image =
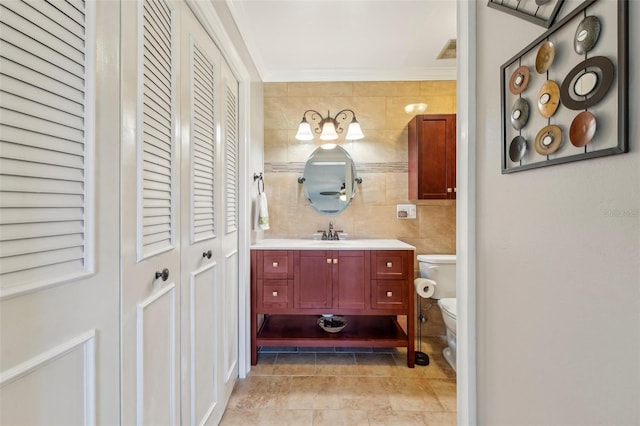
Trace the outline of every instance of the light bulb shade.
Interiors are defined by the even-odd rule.
[[[332,121],[329,120],[324,122],[322,126],[322,131],[320,137],[321,140],[334,140],[338,139],[338,135],[334,124]]]
[[[358,140],[364,138],[364,135],[359,124],[357,120],[354,119],[349,125],[348,128],[346,136],[347,141],[348,140]]]
[[[295,138],[298,140],[303,141],[309,141],[314,139],[314,137],[310,124],[305,120],[303,120],[299,125]]]

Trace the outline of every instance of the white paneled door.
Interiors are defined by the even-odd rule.
[[[123,1],[121,5],[122,21],[122,197],[121,208],[122,232],[122,418],[125,425],[163,425],[180,424],[180,289],[182,285],[180,274],[180,163],[178,111],[179,87],[179,43],[180,3],[169,0]]]
[[[228,353],[237,354],[237,325],[230,337],[225,331],[225,324],[237,324],[237,297],[229,295],[236,293],[236,280],[229,282],[226,276],[235,274],[237,266],[228,264],[223,244],[226,235],[224,226],[225,202],[223,186],[225,181],[224,144],[224,110],[223,63],[219,50],[188,7],[183,8],[181,44],[181,139],[182,159],[181,206],[183,213],[181,230],[182,288],[181,292],[182,404],[182,425],[218,424],[222,416],[230,391],[226,386],[227,381],[233,385],[237,376],[236,355],[228,381]]]
[[[122,217],[123,271],[122,294],[122,371],[123,423],[128,424],[218,424],[238,374],[237,191],[238,85],[225,65],[219,50],[185,3],[168,0],[144,0],[139,2],[124,2],[122,6],[123,33],[123,160]]]
[[[0,351],[0,425],[86,424],[117,424],[120,420],[119,378],[119,223],[119,43],[120,17],[118,7],[103,1],[34,1],[4,0],[0,3]]]

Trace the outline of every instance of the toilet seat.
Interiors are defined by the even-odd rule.
[[[443,298],[438,300],[438,304],[441,308],[442,312],[446,314],[455,320],[457,316],[457,304],[455,298]]]

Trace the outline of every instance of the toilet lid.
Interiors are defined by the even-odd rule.
[[[457,315],[457,307],[456,298],[444,298],[439,300],[438,304],[442,309],[444,311],[449,315],[455,318]]]
[[[417,256],[418,261],[421,262],[431,263],[448,264],[456,263],[456,254],[422,254]]]

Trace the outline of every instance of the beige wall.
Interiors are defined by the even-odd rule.
[[[417,81],[413,82],[342,82],[320,83],[266,83],[264,92],[265,134],[265,186],[269,201],[270,229],[264,233],[264,238],[309,238],[317,229],[327,229],[330,220],[340,229],[348,233],[350,238],[396,238],[416,246],[416,253],[455,253],[455,201],[420,201],[417,208],[418,218],[414,220],[399,220],[395,218],[397,203],[407,203],[407,124],[413,116],[404,112],[404,105],[421,102],[428,104],[427,114],[455,113],[456,97],[456,81]],[[322,216],[310,207],[304,196],[302,185],[297,182],[308,156],[318,147],[317,142],[300,142],[295,139],[295,132],[305,110],[314,109],[325,115],[329,109],[332,115],[344,108],[354,109],[365,135],[364,140],[341,143],[353,158],[363,181],[353,202],[344,212],[335,216]]]

